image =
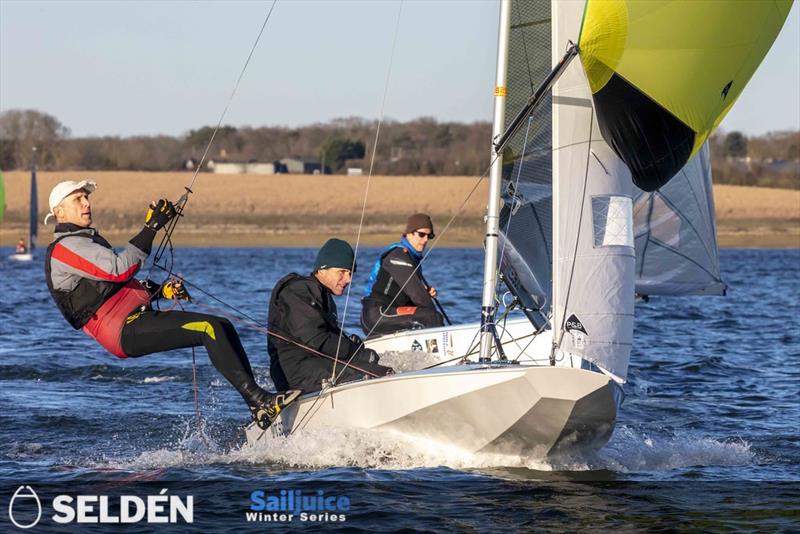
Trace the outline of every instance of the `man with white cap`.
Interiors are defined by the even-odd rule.
[[[271,393],[259,387],[237,333],[228,320],[209,315],[182,311],[160,311],[152,309],[151,302],[161,297],[178,300],[189,300],[188,292],[179,282],[171,280],[164,284],[136,280],[134,276],[149,256],[156,233],[177,215],[173,204],[164,198],[151,205],[141,231],[132,238],[122,252],[116,253],[111,246],[92,226],[92,209],[89,196],[98,186],[93,180],[59,182],[49,195],[50,212],[45,219],[45,225],[52,216],[56,218],[55,239],[47,249],[45,264],[46,278],[50,292],[57,306],[68,322],[76,329],[82,329],[108,351],[120,358],[135,357],[174,349],[204,345],[213,364],[240,393],[248,405],[255,421],[261,428],[266,429],[282,409],[299,395],[300,391],[288,391],[281,394]]]

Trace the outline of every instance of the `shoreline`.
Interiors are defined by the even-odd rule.
[[[369,191],[359,245],[381,247],[398,240],[409,214],[422,211],[431,215],[437,235],[435,246],[480,248],[483,244],[483,222],[488,191],[488,182],[473,176],[376,176],[310,175],[219,175],[200,173],[184,219],[177,228],[173,241],[176,246],[243,247],[283,246],[292,247],[317,247],[330,237],[339,237],[355,245],[369,179]],[[38,172],[39,221],[43,220],[50,190],[58,181],[92,179],[98,182],[98,189],[92,196],[94,224],[114,246],[121,246],[141,228],[148,203],[160,197],[175,198],[192,173],[182,172],[76,171],[54,172]],[[724,185],[714,185],[714,194],[718,241],[721,248],[800,248],[800,190]],[[0,246],[13,246],[21,235],[27,235],[30,174],[26,171],[5,172],[6,215],[0,231]],[[49,244],[54,226],[39,224],[39,247]]]
[[[322,231],[311,229],[275,232],[257,229],[221,228],[211,232],[203,232],[192,229],[188,231],[179,227],[172,240],[175,247],[244,248],[279,247],[293,248],[318,247],[331,237],[344,239],[355,245],[357,235],[342,231]],[[718,244],[721,249],[736,248],[800,249],[800,222],[787,221],[785,225],[773,225],[768,227],[756,225],[749,228],[741,224],[718,226]],[[482,248],[483,231],[459,231],[436,238],[435,244],[437,248]],[[380,232],[361,234],[359,242],[360,246],[382,247],[399,240],[399,234]],[[0,246],[11,248],[28,229],[23,226],[4,226],[0,233]],[[115,246],[123,246],[139,229],[132,228],[127,230],[115,229],[100,232]],[[45,232],[40,231],[38,242],[40,249],[51,241],[52,226]],[[157,236],[156,243],[161,238]]]

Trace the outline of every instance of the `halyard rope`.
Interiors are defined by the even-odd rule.
[[[275,7],[277,0],[273,1],[265,17],[258,34],[252,46],[231,93],[206,146],[200,161],[197,165],[192,176],[190,183],[185,188],[185,192],[176,204],[176,209],[181,216],[187,203],[193,187],[199,173],[231,104],[237,92],[244,75]],[[170,243],[170,251],[172,255],[171,236],[175,228],[180,217],[176,216],[167,226],[165,235],[156,251],[150,271],[157,265],[167,243]]]
[[[367,201],[374,166],[381,127],[384,117],[386,102],[393,64],[396,45],[399,32],[403,4],[403,0],[400,0],[399,4],[389,61],[384,84],[384,89],[380,109],[379,117],[373,144],[369,170],[363,198],[361,214],[354,250],[354,257],[350,272],[354,273],[357,260]],[[334,363],[332,367],[331,380],[335,382],[336,372],[342,337],[344,333],[341,328],[337,344]],[[348,284],[342,320],[342,325],[344,325],[346,320],[352,285]]]

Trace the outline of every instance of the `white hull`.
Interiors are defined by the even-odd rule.
[[[453,446],[469,452],[485,452],[542,457],[558,452],[573,452],[597,450],[605,444],[612,433],[622,390],[608,376],[592,371],[545,366],[495,364],[490,366],[472,365],[453,366],[400,374],[373,380],[353,382],[304,396],[282,412],[279,418],[266,432],[251,424],[247,429],[247,439],[251,446],[299,431],[326,428],[349,429],[353,428],[388,430]]]
[[[32,253],[20,254],[16,254],[16,253],[9,256],[8,257],[9,260],[14,261],[21,261],[19,262],[31,261],[35,258],[34,257]]]
[[[386,353],[400,353],[406,360],[398,367],[403,370],[419,369],[430,364],[457,365],[465,355],[474,362],[479,358],[476,333],[481,329],[479,323],[466,324],[415,330],[407,330],[369,339],[365,342],[365,346],[383,355],[382,361],[389,365],[395,365],[399,360]],[[507,359],[527,364],[550,365],[550,360],[552,341],[552,330],[546,330],[537,335],[533,326],[525,317],[507,321],[497,326]],[[589,369],[589,364],[576,355],[560,353],[555,362],[556,367],[565,367]],[[419,365],[414,366],[413,357],[409,352],[420,352],[426,356],[419,358]]]

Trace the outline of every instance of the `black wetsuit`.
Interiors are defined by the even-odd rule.
[[[128,317],[122,331],[121,343],[124,351],[131,358],[175,349],[204,346],[213,365],[237,390],[249,406],[257,406],[266,400],[267,392],[257,385],[248,357],[235,329],[229,320],[210,315],[183,311],[165,311],[148,310],[141,312],[137,312]]]
[[[383,253],[380,259],[380,266],[368,295],[362,299],[362,312],[361,321],[364,332],[368,336],[395,332],[401,330],[443,326],[443,317],[436,309],[427,287],[423,280],[415,258],[406,247],[395,246]]]
[[[379,376],[385,375],[390,369],[378,364],[378,356],[374,351],[361,347],[361,342],[352,339],[342,332],[337,321],[337,310],[330,291],[313,276],[306,277],[292,273],[278,281],[272,291],[269,304],[269,330],[329,356],[336,356],[338,347],[338,361],[336,368],[339,383],[364,378],[364,373],[350,367],[344,369],[344,365],[355,352],[351,364]],[[270,368],[272,379],[279,389],[301,389],[305,391],[320,390],[323,379],[330,379],[333,371],[334,361],[312,353],[305,349],[270,335],[268,339],[268,349],[270,356]]]

